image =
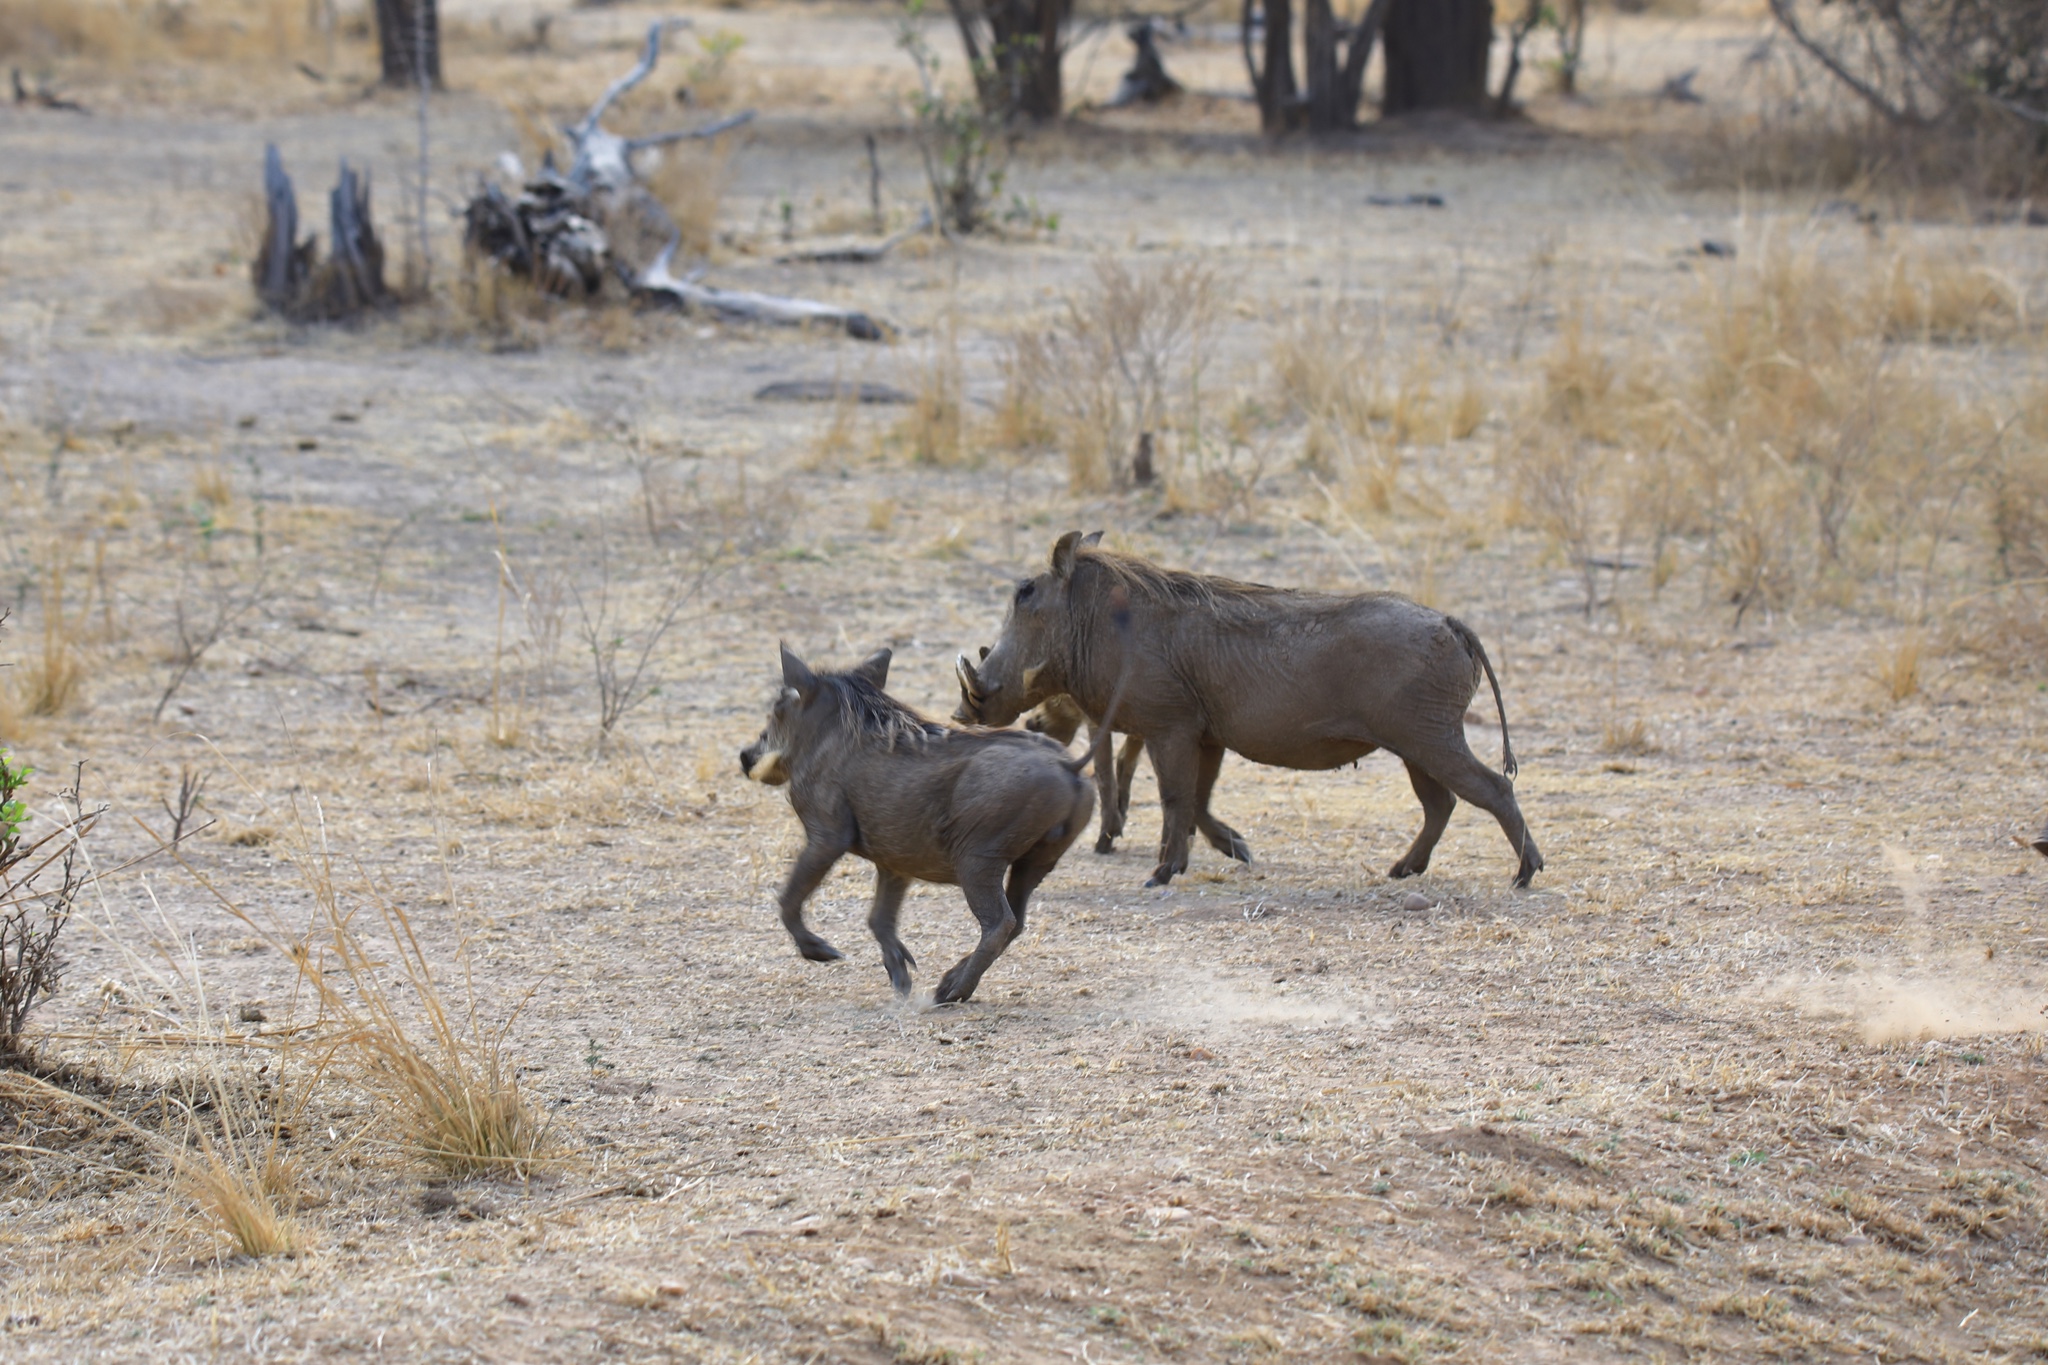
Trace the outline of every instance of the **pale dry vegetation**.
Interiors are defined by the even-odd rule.
[[[874,226],[865,140],[810,112],[650,169],[689,244],[746,287],[860,297],[901,328],[891,346],[558,302],[445,254],[431,305],[342,334],[130,304],[160,236],[210,272],[253,158],[234,136],[179,148],[193,188],[90,186],[1,224],[0,395],[0,744],[34,775],[25,829],[77,851],[31,889],[67,917],[55,994],[32,992],[0,1090],[0,1332],[9,1359],[472,1353],[783,1361],[1518,1359],[1522,1357],[2025,1359],[2042,1354],[2041,859],[2012,839],[2038,827],[2048,651],[2048,406],[2038,314],[2048,269],[2026,228],[1864,222],[1811,201],[1672,191],[1686,221],[1644,208],[1640,167],[1543,142],[1375,147],[1376,187],[1441,191],[1444,209],[1359,211],[1342,147],[1305,157],[1084,138],[1012,164],[1062,217],[1027,241],[923,242],[868,266],[774,264],[795,228]],[[1462,808],[1426,877],[1381,879],[1419,816],[1396,763],[1316,775],[1226,761],[1214,800],[1259,852],[1248,868],[1208,853],[1165,894],[1139,889],[1160,810],[1141,774],[1123,851],[1063,861],[1020,940],[971,1006],[935,1011],[890,1000],[866,945],[867,869],[841,868],[812,903],[850,964],[795,960],[771,907],[797,828],[786,803],[734,771],[774,684],[775,641],[838,662],[893,648],[892,690],[934,715],[953,706],[952,654],[990,641],[1011,582],[1074,525],[1166,562],[1272,583],[1403,590],[1468,620],[1498,666],[1528,810],[1552,863],[1531,894],[1509,893],[1496,832]],[[644,20],[591,6],[543,26],[456,16],[466,68],[521,82],[437,103],[438,193],[517,143],[528,165]],[[293,3],[188,8],[200,28],[243,14],[234,42],[167,31],[158,10],[0,4],[0,45],[84,80],[175,58],[216,89],[282,41],[320,50]],[[872,75],[782,62],[775,44],[851,47],[864,15],[744,11],[745,59],[702,14],[684,62],[626,112],[646,128],[778,90],[851,101]],[[12,268],[46,233],[105,224],[108,281]],[[755,403],[779,378],[901,386],[907,407]],[[297,93],[294,117],[338,140],[411,135],[372,100],[328,111]],[[932,962],[966,929],[951,888],[919,888],[905,930]],[[25,112],[26,166],[87,165],[87,125]],[[1737,149],[1804,185],[1868,175],[1868,157],[1801,169],[1756,137]],[[915,149],[882,137],[884,222],[905,222]],[[1234,71],[1235,47],[1192,35],[1168,61]],[[1236,138],[1246,111],[1196,94],[1187,117]],[[1732,215],[1735,259],[1679,251]],[[1487,762],[1500,738],[1484,694],[1467,721]],[[1286,233],[1242,232],[1246,204],[1287,213]]]

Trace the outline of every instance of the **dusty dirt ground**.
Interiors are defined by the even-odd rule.
[[[2012,1360],[2048,1357],[2042,1121],[2048,863],[2013,844],[2048,808],[2048,695],[2036,678],[1941,660],[1902,702],[1873,680],[1900,629],[1867,609],[1736,613],[1685,568],[1656,596],[1640,571],[1610,573],[1589,616],[1578,577],[1503,508],[1494,450],[1560,328],[1586,316],[1620,354],[1669,351],[1711,270],[1698,242],[1796,240],[1855,267],[1869,232],[1804,201],[1691,191],[1622,129],[1672,64],[1738,65],[1747,20],[1601,22],[1593,102],[1503,130],[1397,129],[1316,151],[1264,149],[1241,104],[1212,99],[1176,134],[1167,115],[1096,116],[1029,149],[1012,177],[1060,226],[1030,239],[901,252],[875,268],[771,265],[786,200],[800,234],[844,230],[866,207],[865,131],[878,127],[894,213],[915,200],[914,154],[886,97],[905,83],[887,22],[868,13],[698,13],[748,36],[735,97],[765,110],[733,152],[714,279],[861,303],[903,329],[891,345],[568,307],[495,337],[440,304],[357,329],[295,329],[250,315],[246,219],[265,139],[283,146],[309,215],[336,155],[370,164],[390,237],[400,237],[413,112],[403,100],[213,73],[56,67],[94,115],[0,109],[0,383],[9,660],[28,660],[53,609],[70,611],[83,686],[57,716],[1,713],[14,754],[110,803],[101,863],[142,853],[183,764],[206,772],[209,828],[168,859],[110,877],[73,930],[70,975],[35,1027],[127,1113],[198,1067],[250,1077],[275,1051],[218,1045],[305,1019],[294,968],[201,885],[290,930],[313,913],[294,848],[322,827],[347,897],[373,882],[408,913],[450,996],[496,1024],[559,1153],[531,1179],[445,1181],[391,1139],[371,1089],[336,1073],[295,1126],[305,1250],[290,1258],[238,1258],[150,1154],[56,1104],[16,1109],[0,1195],[0,1351],[10,1359],[1407,1360],[1733,1359]],[[898,695],[949,712],[954,653],[993,639],[1007,587],[1065,528],[1095,529],[1161,561],[1275,583],[1412,591],[1473,623],[1501,666],[1525,809],[1550,865],[1526,894],[1492,822],[1462,808],[1425,878],[1385,881],[1419,814],[1393,761],[1310,775],[1227,764],[1216,803],[1259,856],[1247,870],[1199,846],[1184,880],[1143,891],[1159,814],[1145,773],[1118,853],[1071,852],[973,1003],[943,1010],[894,1000],[865,929],[866,865],[842,865],[811,906],[845,963],[797,960],[771,908],[797,834],[785,801],[736,771],[774,684],[775,641],[842,664],[888,643]],[[755,403],[770,379],[858,377],[919,389],[956,335],[972,399],[993,403],[1004,331],[1085,282],[1100,256],[1211,261],[1229,282],[1217,386],[1259,395],[1272,338],[1312,303],[1340,297],[1377,319],[1390,373],[1426,353],[1488,395],[1472,436],[1408,451],[1405,500],[1354,518],[1279,452],[1229,505],[1173,509],[1155,492],[1073,495],[1057,457],[918,465],[894,434],[902,414]],[[452,202],[519,132],[508,103],[569,110],[624,64],[644,11],[566,16],[541,54],[456,45],[434,117],[436,202]],[[642,621],[662,563],[707,525],[742,548],[653,656],[659,687],[600,753],[583,617],[609,582],[615,631]],[[1935,251],[1969,248],[2039,291],[2048,233],[1935,224],[1885,229]],[[970,939],[957,893],[921,886],[904,917],[923,988]],[[1926,358],[1965,386],[2024,387],[2044,366],[2029,338]],[[177,639],[212,620],[221,638],[161,707]],[[525,12],[448,6],[470,34],[519,33]],[[1168,56],[1229,87],[1228,47]],[[1368,208],[1365,196],[1428,191],[1445,209]],[[506,606],[500,552],[533,600]]]

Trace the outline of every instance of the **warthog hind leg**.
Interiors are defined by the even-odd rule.
[[[1004,863],[979,858],[971,864],[964,861],[958,866],[959,884],[981,928],[981,939],[973,950],[945,973],[934,992],[934,1003],[964,1002],[971,997],[983,974],[1008,945],[1017,930],[1017,918],[1005,896],[1003,884]]]
[[[1414,762],[1405,762],[1412,786],[1423,807],[1424,823],[1409,850],[1389,870],[1388,876],[1397,880],[1426,872],[1434,848],[1445,830],[1457,803],[1457,796]]]
[[[909,887],[909,879],[877,867],[876,890],[867,924],[882,949],[883,959],[892,987],[899,996],[907,996],[911,988],[911,971],[915,966],[914,957],[898,938],[897,927],[900,908]]]
[[[1544,867],[1544,861],[1524,821],[1511,782],[1473,755],[1459,732],[1454,743],[1447,742],[1413,760],[1454,795],[1493,814],[1520,858],[1514,885],[1525,889],[1535,873]]]
[[[841,847],[813,842],[807,845],[799,855],[779,899],[781,920],[803,958],[814,961],[840,960],[844,956],[828,942],[809,929],[803,918],[804,905],[845,850]]]

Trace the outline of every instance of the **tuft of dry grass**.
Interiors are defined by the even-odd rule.
[[[948,468],[968,463],[973,453],[967,430],[964,400],[964,367],[959,340],[960,313],[956,303],[949,306],[930,343],[911,406],[896,432],[914,462]]]
[[[1875,669],[1875,678],[1891,702],[1895,704],[1909,699],[1920,691],[1922,683],[1924,640],[1922,633],[1916,629],[1908,629],[1888,648],[1880,649]]]
[[[643,154],[640,167],[644,184],[669,214],[681,236],[684,252],[697,257],[709,257],[717,240],[720,213],[733,179],[731,137],[725,134],[709,140],[678,143]]]
[[[67,614],[65,599],[65,572],[61,548],[53,541],[46,549],[42,575],[39,650],[21,665],[17,703],[31,715],[49,717],[66,713],[82,700],[85,667],[78,650],[78,636],[85,612],[76,617]]]
[[[1876,328],[1887,340],[1938,343],[1964,343],[2004,337],[2024,329],[2027,323],[2024,291],[2017,283],[1977,261],[1949,252],[1912,251],[1895,254],[1872,289],[1871,305],[1876,315]]]
[[[507,1034],[524,1002],[513,1005],[494,1026],[484,1021],[462,951],[463,1002],[450,1003],[406,909],[365,876],[344,889],[317,805],[311,822],[299,811],[294,836],[284,847],[315,907],[312,931],[300,937],[286,933],[270,917],[253,914],[199,873],[195,873],[228,913],[293,962],[337,1040],[331,1046],[355,1058],[395,1124],[391,1135],[404,1147],[453,1175],[483,1174],[523,1178],[552,1152],[546,1122],[525,1102],[507,1046]],[[384,943],[372,944],[357,926],[366,907],[384,930]],[[447,887],[446,903],[455,904],[453,885]]]

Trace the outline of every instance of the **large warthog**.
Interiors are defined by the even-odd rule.
[[[884,649],[845,673],[815,672],[784,647],[781,654],[783,684],[760,737],[739,754],[743,774],[768,785],[784,785],[807,838],[779,898],[782,921],[803,958],[830,961],[843,955],[804,924],[803,906],[835,863],[848,852],[868,859],[876,867],[876,889],[868,924],[881,947],[890,982],[899,994],[909,993],[914,959],[896,935],[900,906],[912,880],[959,885],[982,930],[978,946],[943,975],[934,996],[937,1002],[963,1001],[1023,927],[1029,896],[1088,825],[1094,797],[1078,773],[1091,756],[1072,759],[1054,742],[1026,731],[960,730],[924,718],[883,691],[892,654]]]
[[[999,639],[976,668],[961,656],[962,720],[1001,726],[1054,695],[1067,694],[1092,722],[1103,715],[1117,687],[1128,686],[1115,717],[1116,729],[1141,738],[1154,766],[1164,817],[1158,862],[1147,884],[1160,886],[1187,868],[1189,837],[1197,826],[1218,849],[1249,862],[1243,839],[1208,813],[1211,795],[1225,752],[1286,769],[1329,769],[1383,748],[1403,759],[1425,815],[1422,830],[1388,875],[1398,878],[1423,873],[1460,797],[1494,814],[1520,858],[1514,884],[1525,887],[1544,862],[1520,812],[1510,779],[1516,771],[1497,682],[1480,641],[1466,624],[1395,594],[1338,595],[1276,588],[1172,570],[1100,549],[1072,531],[1055,543],[1047,571],[1017,584]],[[1462,721],[1483,677],[1491,683],[1502,723],[1503,773],[1495,773],[1474,756],[1465,739]],[[1117,611],[1127,611],[1128,626],[1111,625]]]

